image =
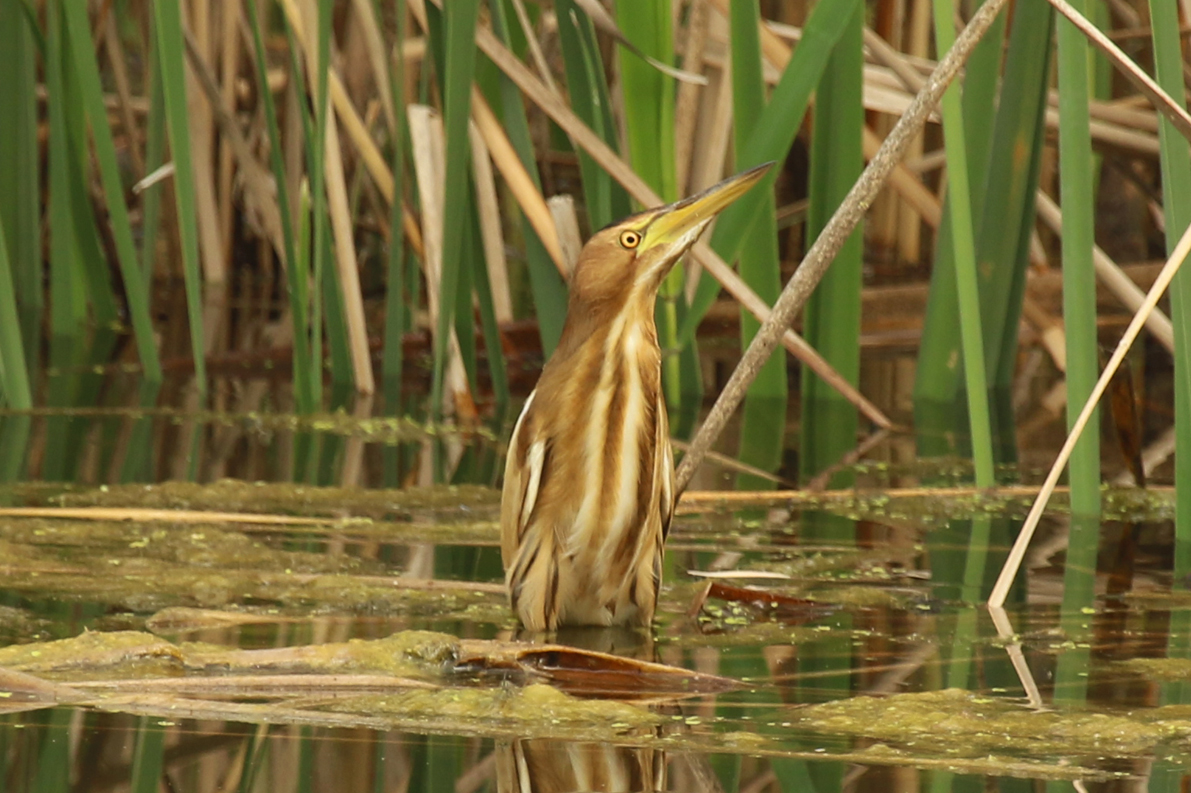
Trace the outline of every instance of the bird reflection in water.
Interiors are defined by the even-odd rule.
[[[704,757],[691,753],[671,753],[648,746],[633,745],[635,740],[648,744],[662,735],[662,727],[654,727],[642,733],[625,735],[625,744],[535,737],[497,742],[495,749],[497,789],[500,793],[558,793],[584,791],[595,793],[642,793],[646,791],[684,790],[696,793],[720,790],[717,778]],[[563,628],[548,638],[551,643],[620,656],[634,661],[657,662],[652,632],[648,629],[620,626]],[[666,684],[655,685],[643,674],[639,693],[627,688],[622,672],[595,669],[585,673],[569,673],[566,688],[574,696],[629,700],[648,699],[651,711],[670,716],[679,714],[679,706],[660,691]],[[516,637],[522,641],[544,641],[544,635],[523,631]],[[600,677],[616,677],[616,681],[601,682]]]

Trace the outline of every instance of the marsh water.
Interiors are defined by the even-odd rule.
[[[1034,491],[1036,475],[1018,470],[1016,485],[985,496],[967,489],[964,460],[895,462],[911,440],[894,434],[850,468],[848,488],[757,495],[687,494],[670,535],[660,616],[652,633],[592,629],[548,637],[519,635],[502,593],[498,541],[498,492],[490,486],[327,487],[219,478],[204,484],[16,484],[5,489],[0,528],[0,776],[6,790],[349,791],[617,790],[868,791],[971,790],[1183,790],[1191,770],[1191,597],[1171,575],[1172,495],[1164,487],[1108,489],[1100,524],[1074,522],[1057,496],[1000,623],[982,603]],[[186,448],[186,432],[231,432],[229,466],[274,465],[304,442],[338,472],[358,453],[367,471],[398,449],[468,457],[477,480],[495,469],[498,432],[419,431],[336,415],[295,425],[282,417],[109,413],[32,417],[31,435],[53,434],[39,422],[74,421],[80,465],[131,446]]]

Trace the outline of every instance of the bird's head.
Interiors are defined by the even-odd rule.
[[[594,234],[584,247],[572,275],[571,290],[573,300],[577,299],[590,309],[607,302],[622,306],[635,295],[651,301],[660,285],[673,266],[694,243],[716,215],[757,183],[774,163],[766,163],[730,177],[700,193],[675,203],[643,211],[611,225]]]

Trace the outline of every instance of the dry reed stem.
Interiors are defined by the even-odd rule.
[[[1093,260],[1097,276],[1107,289],[1130,311],[1136,312],[1144,302],[1145,294],[1129,276],[1098,246],[1093,246]],[[1146,321],[1146,327],[1158,342],[1173,354],[1174,350],[1173,327],[1170,320],[1160,308],[1155,308]],[[1036,197],[1036,204],[1038,217],[1057,234],[1062,230],[1062,217],[1060,209],[1050,196],[1039,190]]]
[[[443,193],[445,178],[443,130],[441,120],[433,109],[423,105],[411,104],[406,107],[418,190],[421,200],[426,254],[421,260],[426,283],[431,334],[437,334],[438,318],[442,309],[440,289],[442,277],[443,225]],[[475,411],[454,325],[448,330],[448,358],[442,408],[446,416],[458,415],[462,418],[471,418]]]
[[[845,378],[811,345],[800,335],[789,328],[782,332],[781,340],[785,348],[801,362],[822,378],[869,419],[882,428],[892,428],[894,423],[883,412],[865,397]],[[700,241],[691,250],[704,269],[718,281],[740,304],[763,323],[771,313],[770,307],[746,285],[743,281],[706,242]]]
[[[244,697],[273,693],[310,692],[329,694],[337,691],[376,690],[396,690],[412,688],[438,690],[441,686],[431,682],[379,674],[340,674],[296,673],[292,674],[242,674],[207,677],[194,676],[175,678],[137,678],[82,681],[74,686],[80,690],[147,692],[186,694],[232,694]],[[256,618],[254,622],[282,623],[295,621],[281,617],[273,617],[267,620]]]
[[[511,0],[517,17],[527,42],[530,55],[544,83],[554,92],[558,91],[549,66],[546,60],[537,37],[525,8],[523,0]]]
[[[1155,440],[1142,450],[1142,468],[1147,477],[1160,465],[1174,454],[1176,441],[1176,429],[1172,426],[1166,430]],[[1118,485],[1127,485],[1136,481],[1130,471],[1125,470],[1112,483]]]
[[[366,440],[358,434],[352,434],[347,436],[344,442],[339,482],[342,487],[360,487],[364,485],[363,469],[364,455],[367,444]],[[363,422],[371,417],[374,397],[373,393],[361,393],[354,401],[352,408],[352,418],[357,421]]]
[[[558,235],[567,267],[568,273],[573,272],[583,246],[574,199],[570,194],[558,194],[547,199],[547,204],[552,216]]]
[[[1093,259],[1097,276],[1107,289],[1132,311],[1137,311],[1144,299],[1144,294],[1122,270],[1097,246],[1093,246]],[[1044,345],[1059,369],[1066,372],[1066,347],[1061,322],[1048,314],[1026,297],[1023,307],[1029,320],[1040,330]],[[923,78],[907,61],[904,55],[894,50],[879,36],[866,28],[864,41],[877,59],[891,69],[908,89],[920,90]],[[1036,195],[1036,206],[1039,217],[1057,234],[1062,230],[1061,211],[1052,199],[1040,188]],[[1173,330],[1170,321],[1160,309],[1156,309],[1147,322],[1147,326],[1161,344],[1173,353]],[[1031,251],[1033,259],[1046,261],[1045,255],[1039,256],[1033,251],[1039,244],[1036,232],[1031,236]],[[937,229],[939,212],[933,214],[936,220],[932,223]],[[897,171],[890,180],[897,186]],[[931,194],[930,198],[938,208],[938,201]],[[870,142],[866,133],[866,154]],[[930,222],[930,217],[924,211],[923,216]],[[1136,111],[1124,111],[1140,116]]]
[[[474,120],[469,123],[469,133],[476,199],[483,249],[495,316],[498,323],[512,320],[513,315],[500,211],[489,150]]]
[[[238,76],[240,47],[237,35],[239,3],[224,3],[219,8],[222,28],[218,44],[220,51],[220,71],[222,76],[221,103],[226,107],[236,107],[236,81]],[[219,152],[218,173],[219,195],[222,199],[220,205],[220,230],[224,246],[223,257],[229,264],[233,260],[235,204],[233,200],[234,154],[230,147],[221,147]]]
[[[762,324],[699,431],[676,474],[676,492],[684,490],[694,471],[739,404],[746,391],[806,301],[845,241],[856,227],[886,180],[941,98],[942,94],[1007,0],[987,0],[977,11],[896,125],[805,256],[801,265],[786,285],[771,314]]]
[[[116,507],[0,507],[0,517],[13,518],[38,518],[101,521],[166,522],[193,524],[200,523],[217,523],[335,527],[343,524],[342,519],[330,518],[234,512]]]
[[[1048,500],[1077,442],[1109,382],[1121,364],[1149,314],[1154,308],[1191,250],[1191,226],[1187,227],[1148,293],[1143,304],[1134,316],[1072,427],[1030,511],[1008,556],[988,601],[990,608],[1002,607]]]
[[[1031,670],[1024,656],[1020,642],[1012,629],[1008,616],[1004,609],[999,607],[990,607],[989,611],[1000,639],[1005,642],[1005,649],[1017,674],[1025,692],[1029,703],[1034,709],[1041,709],[1045,704]]]
[[[333,66],[329,66],[327,71],[329,96],[344,129],[377,187],[389,204],[401,198],[394,195],[394,182],[392,173],[347,94],[341,80]],[[294,0],[279,0],[290,24],[300,48],[311,57],[303,23]],[[424,255],[421,230],[412,214],[403,203],[402,208],[402,221],[406,239],[419,257]]]
[[[848,466],[853,465],[872,449],[885,440],[890,435],[891,429],[882,428],[872,433],[835,463],[824,469],[805,485],[804,490],[808,492],[820,492],[824,490],[837,472]]]
[[[885,52],[878,52],[873,40],[866,38],[865,42],[874,58],[882,66],[866,65],[864,71],[866,109],[901,115],[910,98],[901,88],[909,86],[911,94],[918,89],[908,85],[907,79],[920,79],[935,68],[936,62],[897,51],[887,44]],[[1140,153],[1158,155],[1157,129],[1157,116],[1155,111],[1121,106],[1122,100],[1093,100],[1089,100],[1093,139]],[[763,24],[783,40],[794,42],[800,40],[802,29],[766,20]],[[1050,110],[1047,116],[1047,129],[1052,133],[1057,130],[1058,118],[1057,113],[1058,91],[1052,90],[1048,95]],[[891,53],[908,68],[915,78],[904,72],[898,73],[883,60]],[[776,81],[778,74],[775,68],[766,71],[766,80]],[[714,56],[710,60],[718,63]]]
[[[725,60],[720,69],[720,77],[709,117],[705,106],[701,123],[710,130],[702,150],[692,166],[688,181],[688,195],[707,189],[722,179],[727,166],[733,123],[733,99],[730,61]]]
[[[285,250],[279,213],[278,186],[272,185],[272,177],[253,154],[230,110],[220,95],[219,88],[192,35],[184,29],[184,40],[187,56],[200,88],[204,91],[225,142],[236,159],[244,190],[246,207],[249,211],[249,215],[258,219],[266,236],[280,260],[285,264]],[[148,175],[142,182],[142,191],[150,184]]]
[[[936,196],[904,165],[898,164],[890,175],[889,183],[929,226],[937,229],[941,222],[942,216],[941,204]],[[865,125],[863,129],[863,147],[865,159],[870,161],[880,149],[882,140],[870,126]]]
[[[1097,27],[1065,0],[1048,0],[1053,7],[1079,29],[1089,41],[1107,55],[1127,79],[1137,87],[1186,139],[1191,140],[1191,116],[1181,103],[1175,101],[1143,70]]]
[[[529,222],[564,279],[568,277],[568,272],[553,220],[544,198],[513,147],[503,128],[480,91],[473,84],[471,100],[472,117],[483,135],[496,166]],[[428,27],[423,0],[410,0],[408,7],[423,30]]]
[[[126,66],[126,62],[117,27],[114,11],[110,7],[105,15],[104,28],[104,45],[107,51],[108,59],[117,93],[118,107],[127,144],[126,148],[132,160],[134,172],[138,178],[145,176],[144,154],[138,142],[138,127],[136,123],[131,89]]]
[[[551,214],[545,200],[509,140],[503,128],[480,91],[473,87],[472,96],[472,117],[484,139],[493,161],[513,196],[561,274],[567,276],[565,260]]]
[[[341,288],[352,368],[357,392],[361,394],[371,394],[376,390],[359,277],[359,268],[355,253],[354,229],[343,166],[343,157],[340,147],[335,114],[327,113],[325,119],[325,155],[323,159],[326,184],[327,205],[331,221],[338,278]],[[308,67],[313,73],[316,65],[311,62]],[[311,59],[318,57],[307,51]]]
[[[1066,338],[1064,326],[1061,320],[1052,316],[1027,295],[1022,296],[1022,316],[1038,332],[1042,346],[1050,356],[1056,367],[1061,372],[1066,372]]]
[[[675,138],[676,184],[680,195],[692,194],[697,191],[689,189],[688,178],[690,172],[691,158],[701,94],[700,86],[693,83],[683,82],[678,85],[674,116]],[[706,0],[691,0],[685,44],[683,51],[682,70],[692,73],[703,73],[703,52],[707,39],[709,14]]]
[[[186,89],[191,145],[188,155],[191,160],[203,277],[208,284],[226,284],[228,268],[219,226],[218,196],[216,195],[214,165],[212,158],[214,140],[213,107],[201,94],[193,90],[193,81],[197,78],[192,67],[186,70]],[[193,34],[198,52],[202,54],[205,63],[211,36],[208,4],[199,3],[191,8]],[[220,324],[203,325],[209,343],[216,337]],[[213,345],[208,343],[206,349],[212,351]]]
[[[548,88],[486,28],[478,27],[475,38],[482,51],[534,102],[584,149],[639,202],[646,206],[657,206],[666,203],[556,95],[549,92]],[[787,329],[780,337],[788,349],[879,426],[888,427],[893,424],[878,408],[866,399],[844,378],[795,333]],[[721,258],[705,243],[699,242],[692,249],[695,259],[731,294],[763,323],[769,314],[768,307]]]
[[[971,486],[949,487],[914,487],[879,489],[849,488],[811,492],[801,489],[770,491],[688,491],[681,496],[677,505],[686,513],[718,508],[738,509],[775,504],[811,506],[878,498],[885,502],[913,499],[1017,498],[1037,496],[1042,488],[1031,485],[1013,485],[982,489]],[[225,523],[243,525],[324,527],[344,531],[351,530],[354,523],[366,531],[373,523],[367,519],[338,518],[260,513],[129,507],[0,507],[0,518],[28,518],[95,521],[196,524],[205,523]],[[1151,486],[1146,492],[1166,496],[1173,494],[1172,486]],[[724,464],[748,469],[737,461],[721,458]],[[1069,493],[1069,487],[1059,486],[1051,489],[1053,493]]]
[[[795,488],[797,484],[774,474],[766,470],[750,465],[725,454],[712,451],[708,453],[705,459],[709,462],[731,471],[757,477],[786,488]],[[685,441],[671,437],[671,444],[674,449],[684,452],[690,447]]]
[[[374,4],[368,0],[353,0],[353,9],[360,20],[366,42],[368,59],[376,85],[376,90],[380,100],[390,134],[396,129],[397,117],[394,105],[385,49],[381,34],[382,28],[379,21],[376,17]]]

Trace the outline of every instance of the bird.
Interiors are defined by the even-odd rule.
[[[663,546],[675,507],[674,465],[661,380],[661,354],[654,318],[655,300],[662,281],[718,213],[763,179],[772,162],[736,174],[690,198],[634,214],[595,233],[582,248],[570,278],[567,313],[560,339],[520,413],[508,445],[501,503],[501,552],[510,604],[527,632],[550,632],[570,626],[650,626],[654,617],[661,578]]]

